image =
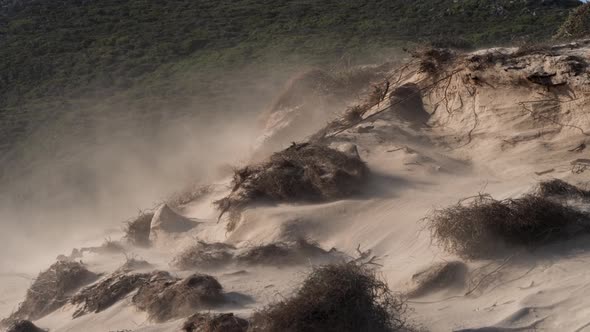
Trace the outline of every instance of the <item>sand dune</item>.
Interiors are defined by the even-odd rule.
[[[449,261],[465,262],[465,279],[414,293],[409,300],[412,323],[432,331],[522,331],[535,330],[590,331],[590,290],[588,264],[590,260],[587,236],[558,242],[532,250],[515,248],[501,258],[487,260],[465,260],[446,253],[433,242],[422,219],[434,209],[454,204],[461,199],[485,192],[499,199],[516,197],[530,191],[540,180],[557,178],[584,185],[590,174],[587,145],[590,132],[589,98],[590,94],[590,47],[585,40],[577,43],[541,49],[490,49],[468,54],[449,54],[442,58],[431,54],[421,54],[389,72],[389,82],[383,96],[357,119],[325,133],[324,141],[335,147],[352,142],[370,170],[368,184],[358,194],[342,199],[319,202],[278,202],[248,206],[239,216],[234,229],[226,231],[227,215],[218,220],[219,212],[212,203],[229,194],[231,178],[219,181],[198,200],[175,210],[187,220],[198,220],[198,226],[162,236],[156,246],[140,249],[125,243],[124,250],[151,263],[154,269],[167,270],[182,279],[196,271],[180,271],[170,265],[173,257],[198,241],[227,243],[240,251],[254,246],[290,240],[294,237],[312,240],[327,251],[334,247],[341,256],[353,258],[364,252],[376,257],[380,273],[392,289],[403,292],[413,291],[412,277],[431,266]],[[231,262],[222,268],[199,271],[214,276],[223,287],[227,302],[210,310],[217,312],[230,312],[245,317],[278,297],[288,296],[310,269],[310,261],[290,266],[241,265]],[[131,294],[104,311],[72,319],[76,306],[69,304],[36,321],[36,325],[53,331],[178,331],[184,319],[155,323],[133,305]],[[0,317],[8,316],[22,300],[32,275],[0,275]],[[126,261],[122,253],[86,253],[80,258],[92,272],[108,275]],[[273,123],[285,130],[290,126],[288,119],[298,108],[292,105],[281,120],[277,112],[271,115],[262,138],[273,137]],[[288,147],[291,142],[278,140],[272,146]],[[577,202],[581,209],[588,209],[585,202]]]

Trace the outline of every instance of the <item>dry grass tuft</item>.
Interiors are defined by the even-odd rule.
[[[99,282],[83,289],[71,298],[71,302],[76,305],[81,305],[73,314],[73,319],[89,313],[98,313],[108,308],[138,288],[150,279],[150,274],[136,274],[114,273],[114,274]]]
[[[125,229],[125,237],[130,244],[140,247],[148,247],[150,244],[150,238],[149,240],[151,221],[154,215],[154,211],[149,211],[147,212],[140,212],[137,217],[127,221]]]
[[[314,259],[326,259],[330,257],[330,252],[324,250],[315,244],[303,239],[291,242],[278,242],[249,248],[244,252],[236,257],[238,264],[255,265],[262,265],[279,266],[301,264]]]
[[[468,258],[484,258],[496,255],[504,244],[529,247],[536,246],[560,239],[569,238],[577,234],[590,232],[589,216],[562,203],[537,195],[529,194],[520,198],[497,201],[488,195],[481,195],[447,208],[436,210],[429,216],[425,218],[432,237],[437,243],[447,251]]]
[[[241,211],[251,204],[259,202],[318,202],[342,198],[357,193],[368,177],[368,168],[361,160],[349,156],[342,152],[320,145],[304,143],[305,144],[294,144],[290,147],[271,156],[269,161],[258,165],[250,166],[237,170],[234,176],[232,192],[226,197],[214,203],[221,212],[220,217],[228,211],[230,214],[230,223],[227,230],[232,230],[235,226]]]
[[[173,259],[171,263],[171,266],[184,270],[188,270],[197,268],[212,269],[219,268],[229,263],[234,257],[233,252],[236,248],[231,245],[223,243],[207,243],[199,240],[198,243],[186,249]]]
[[[58,261],[52,265],[46,270],[40,273],[26,294],[25,300],[20,305],[17,311],[10,316],[9,321],[21,319],[27,319],[36,320],[52,312],[67,303],[73,293],[82,286],[91,282],[97,278],[97,275],[87,270],[81,263],[70,261]]]
[[[216,314],[204,313],[196,313],[188,318],[183,325],[182,330],[186,332],[244,332],[248,331],[249,324],[247,320],[238,317],[231,313]]]
[[[147,312],[149,316],[153,321],[160,322],[189,315],[193,313],[197,310],[209,309],[223,303],[224,299],[222,291],[222,287],[216,279],[208,275],[198,274],[194,274],[182,280],[171,276],[168,272],[159,271],[152,274],[149,280],[140,287],[137,293],[133,298],[133,302],[139,309]]]
[[[546,181],[540,182],[536,190],[536,194],[542,197],[550,197],[573,198],[585,198],[590,197],[590,191],[586,190],[570,184],[562,180],[558,179],[554,179]]]
[[[378,332],[385,331],[403,331],[405,306],[403,301],[392,293],[385,282],[378,279],[373,271],[364,266],[353,263],[344,263],[319,267],[313,270],[293,297],[272,304],[254,314],[251,323],[251,331],[320,332],[345,332],[368,331]]]
[[[38,327],[30,321],[26,320],[19,320],[12,323],[7,327],[6,332],[47,332],[47,330],[46,329],[42,329]]]

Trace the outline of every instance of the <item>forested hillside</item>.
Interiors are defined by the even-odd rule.
[[[428,41],[458,47],[473,47],[550,39],[572,9],[581,4],[576,0],[359,0],[326,1],[304,0],[293,1],[261,0],[100,0],[1,0],[0,12],[0,150],[5,158],[20,158],[59,147],[63,137],[93,140],[90,134],[95,119],[118,117],[125,121],[143,122],[139,127],[156,128],[163,118],[205,112],[194,103],[218,105],[207,109],[232,111],[232,100],[227,101],[228,90],[239,94],[264,96],[272,92],[266,87],[252,86],[251,81],[266,80],[276,85],[301,65],[333,65],[344,58],[351,61],[378,57],[384,50]],[[19,147],[34,133],[45,139],[33,149]]]

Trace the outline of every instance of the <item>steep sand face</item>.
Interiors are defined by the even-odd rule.
[[[223,242],[241,249],[300,237],[314,240],[324,249],[336,248],[345,255],[356,258],[362,251],[376,257],[383,277],[393,290],[413,291],[412,277],[432,265],[447,261],[465,261],[465,279],[451,287],[435,287],[411,298],[407,303],[414,309],[410,318],[431,331],[467,330],[488,327],[504,330],[560,329],[582,331],[589,326],[588,237],[556,243],[533,251],[515,250],[501,259],[466,261],[444,252],[433,243],[422,219],[434,208],[456,203],[462,198],[485,192],[499,198],[516,197],[530,190],[541,179],[564,178],[573,184],[590,181],[590,170],[582,159],[588,158],[590,82],[586,61],[590,61],[590,49],[585,41],[575,45],[523,52],[513,49],[491,49],[469,54],[457,54],[443,61],[420,57],[389,73],[390,84],[384,96],[362,116],[364,120],[328,133],[328,142],[335,146],[352,143],[371,171],[368,185],[360,194],[347,199],[315,204],[282,204],[251,206],[243,212],[233,231],[226,232],[226,219],[217,220],[219,213],[211,203],[229,194],[230,178],[222,181],[200,199],[182,209],[183,216],[199,220],[199,226],[154,247],[142,249],[127,247],[127,251],[147,260],[156,268],[168,270],[183,278],[196,271],[179,271],[169,266],[173,257],[199,240],[210,243]],[[289,295],[310,268],[305,264],[287,267],[230,265],[221,269],[201,271],[216,277],[234,303],[213,310],[245,316],[278,297]],[[71,318],[76,308],[69,305],[35,322],[38,326],[57,331],[98,331],[130,329],[136,331],[177,331],[183,320],[156,324],[132,307],[129,297],[106,310],[76,319]],[[12,276],[0,276],[7,292],[0,290],[0,314],[6,317],[21,299],[27,284]],[[126,260],[122,255],[88,254],[82,258],[91,271],[109,273]],[[424,61],[434,61],[436,71],[424,72]],[[281,130],[290,125],[281,121]]]

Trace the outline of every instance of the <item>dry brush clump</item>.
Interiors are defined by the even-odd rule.
[[[97,275],[87,270],[85,266],[79,262],[69,261],[58,261],[52,265],[46,270],[40,273],[26,293],[25,299],[19,306],[16,312],[11,315],[8,320],[12,321],[20,319],[27,319],[36,320],[52,312],[67,303],[71,296],[81,287],[95,280]]]
[[[564,181],[559,179],[551,179],[553,180],[544,181],[540,182],[536,190],[536,194],[543,197],[570,198],[586,198],[590,197],[590,191],[580,188]]]
[[[480,195],[474,198],[460,202],[456,205],[435,211],[425,219],[433,240],[447,251],[468,258],[485,258],[497,255],[504,245],[532,247],[544,244],[556,240],[570,238],[577,234],[590,232],[590,219],[587,214],[571,207],[562,202],[534,194],[528,194],[518,198],[501,200],[497,200],[488,195]]]
[[[231,262],[234,256],[235,247],[229,244],[221,243],[207,243],[203,241],[198,241],[195,245],[188,247],[172,260],[171,266],[182,270],[197,269],[195,268],[212,269],[219,268]]]
[[[89,313],[98,313],[110,307],[125,297],[145,283],[150,279],[151,275],[147,273],[137,274],[114,273],[114,274],[97,283],[87,287],[78,292],[71,300],[72,303],[79,306],[73,315],[73,319]]]
[[[247,265],[260,265],[279,266],[300,264],[308,262],[311,260],[318,260],[334,258],[329,251],[325,251],[316,244],[300,238],[299,240],[287,242],[277,242],[248,248],[236,257],[237,264]]]
[[[221,284],[212,276],[201,274],[194,274],[184,279],[175,278],[167,272],[159,271],[152,274],[147,282],[142,285],[134,296],[132,300],[136,307],[147,312],[151,320],[159,322],[190,315],[197,310],[206,310],[221,304],[224,302],[224,297]]]
[[[148,247],[150,244],[150,233],[151,221],[154,215],[154,211],[141,211],[138,216],[126,222],[125,231],[125,237],[128,242],[133,245],[140,247]]]
[[[251,331],[263,332],[267,331],[304,332],[346,332],[369,331],[377,332],[394,331],[405,331],[405,322],[403,316],[406,308],[403,300],[391,292],[386,283],[376,277],[375,272],[364,266],[353,263],[344,263],[333,265],[328,265],[315,268],[306,279],[299,290],[291,297],[272,304],[254,314],[251,321]]]
[[[445,71],[452,62],[456,59],[457,54],[452,50],[445,48],[423,47],[411,52],[412,57],[418,60],[419,71],[427,74],[431,76],[436,77]]]
[[[212,313],[197,313],[187,318],[183,325],[182,330],[186,332],[248,332],[249,322],[242,318],[236,316],[232,313],[210,314]]]
[[[235,172],[232,192],[226,197],[214,203],[221,212],[220,217],[228,211],[230,215],[230,223],[227,230],[232,230],[235,226],[243,209],[252,204],[262,202],[319,202],[343,198],[357,193],[365,182],[368,176],[368,169],[364,162],[337,150],[321,145],[305,143],[295,144],[288,148],[271,156],[268,162],[240,169]]]

